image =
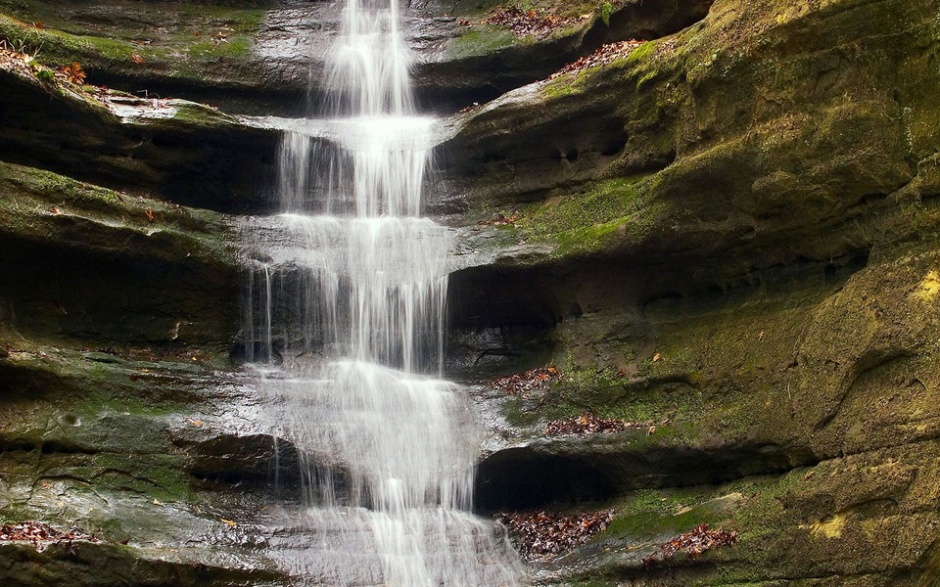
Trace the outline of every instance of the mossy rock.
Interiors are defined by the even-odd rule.
[[[5,211],[0,226],[0,238],[4,243],[0,261],[5,273],[17,274],[17,280],[5,283],[0,289],[7,331],[29,336],[127,343],[193,343],[227,347],[237,322],[236,294],[239,278],[229,221],[216,213],[183,208],[160,201],[142,199],[86,184],[44,171],[8,164],[0,164],[0,187],[5,193],[0,206]],[[218,301],[232,299],[230,305]]]

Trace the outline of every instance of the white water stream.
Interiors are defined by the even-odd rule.
[[[448,230],[419,215],[434,120],[415,116],[408,74],[410,58],[402,39],[397,0],[348,0],[325,82],[332,98],[325,110],[338,145],[321,150],[310,136],[288,132],[282,145],[279,190],[284,214],[260,223],[253,232],[254,263],[245,331],[249,359],[261,363],[261,389],[276,398],[271,419],[275,434],[296,446],[304,457],[305,524],[316,534],[302,560],[284,561],[315,584],[405,587],[491,587],[516,585],[519,565],[495,524],[471,515],[474,464],[478,454],[478,439],[466,399],[457,385],[441,380],[446,288],[453,242]]]

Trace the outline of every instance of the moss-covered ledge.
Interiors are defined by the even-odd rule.
[[[878,450],[848,457],[838,457],[810,467],[797,468],[782,475],[751,477],[722,484],[639,490],[607,502],[581,504],[581,509],[613,508],[614,522],[590,543],[565,556],[534,565],[541,584],[583,587],[612,587],[627,582],[644,587],[665,584],[681,586],[778,585],[805,587],[827,585],[897,585],[915,587],[932,584],[938,578],[934,540],[940,524],[931,485],[934,481],[918,474],[920,464],[936,458],[938,447],[935,441],[898,449]],[[663,559],[660,545],[702,523],[739,533],[734,545],[712,549],[696,557],[682,553]]]
[[[440,149],[444,183],[463,198],[443,202],[475,213],[566,195],[584,184],[665,170],[662,197],[691,209],[694,217],[722,220],[738,210],[747,216],[787,213],[779,199],[789,192],[821,209],[828,204],[820,196],[856,194],[855,188],[874,180],[862,195],[888,194],[914,176],[916,164],[937,151],[936,109],[926,98],[929,86],[940,83],[933,69],[926,66],[937,52],[936,27],[922,1],[855,2],[844,0],[801,10],[791,10],[779,2],[746,3],[722,0],[713,5],[708,18],[678,33],[645,44],[611,64],[570,73],[520,89],[461,117],[461,131]]]
[[[51,71],[41,66],[32,67],[19,60],[0,60],[0,148],[6,161],[41,168],[100,185],[141,195],[158,196],[181,204],[226,211],[264,208],[269,205],[264,184],[273,185],[275,153],[279,135],[276,131],[241,124],[234,118],[209,107],[184,101],[146,100],[74,84],[52,76]]]
[[[0,267],[5,275],[14,276],[0,284],[4,333],[27,337],[65,338],[106,344],[123,343],[204,344],[227,348],[237,327],[239,274],[235,256],[232,221],[221,214],[115,192],[41,170],[0,162],[0,243]]]
[[[881,250],[853,273],[828,277],[821,271],[779,282],[765,281],[735,290],[659,298],[638,306],[594,303],[577,316],[567,316],[550,331],[562,380],[526,396],[503,397],[491,453],[481,465],[479,496],[493,507],[584,509],[614,508],[618,513],[610,530],[588,546],[538,567],[547,585],[612,586],[619,583],[693,585],[771,584],[800,585],[930,585],[936,578],[937,503],[935,462],[940,434],[938,351],[939,260],[935,237],[896,244],[891,255]],[[740,542],[697,558],[678,557],[650,569],[643,559],[659,552],[657,545],[703,521],[738,530]],[[545,422],[586,413],[648,424],[644,429],[586,438],[546,436]],[[737,493],[732,507],[718,516],[698,506]]]

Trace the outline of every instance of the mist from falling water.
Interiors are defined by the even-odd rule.
[[[304,457],[304,523],[315,535],[300,558],[294,555],[280,562],[316,583],[334,585],[385,585],[393,587],[481,586],[517,586],[518,562],[495,525],[469,513],[478,443],[470,412],[459,387],[441,379],[446,288],[453,244],[448,230],[419,215],[433,120],[415,115],[408,75],[410,56],[402,40],[397,0],[347,0],[341,30],[324,79],[330,96],[325,111],[337,143],[327,150],[302,134],[287,134],[280,149],[279,193],[284,214],[256,223],[249,242],[254,260],[245,323],[246,352],[264,374],[258,386],[275,400],[269,414],[274,434],[296,446]]]

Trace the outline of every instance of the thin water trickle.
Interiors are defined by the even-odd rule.
[[[450,231],[420,216],[424,178],[430,155],[434,120],[415,115],[408,76],[410,57],[402,39],[397,0],[348,0],[325,82],[330,97],[322,113],[331,120],[305,126],[331,129],[332,146],[324,149],[310,134],[287,132],[280,150],[279,191],[283,215],[255,221],[248,246],[253,265],[245,328],[248,359],[259,364],[260,388],[274,399],[268,415],[274,435],[297,448],[304,461],[303,495],[307,508],[296,523],[314,533],[303,554],[279,562],[317,584],[407,587],[516,586],[520,563],[493,522],[472,516],[473,467],[480,447],[466,398],[457,385],[441,380],[445,299],[453,246]]]

